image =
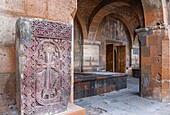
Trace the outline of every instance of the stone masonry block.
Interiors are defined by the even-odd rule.
[[[15,97],[16,93],[16,78],[14,73],[2,73],[4,74],[0,74],[0,80],[1,78],[0,83],[0,115],[1,113],[2,112],[7,111],[8,107],[16,104],[16,99],[15,101],[16,95]]]
[[[143,74],[146,74],[151,75],[152,71],[151,70],[151,65],[142,65],[142,66],[141,70]]]
[[[26,0],[26,14],[29,16],[37,17],[44,18],[47,16],[47,0]],[[54,8],[53,11],[54,13]]]
[[[146,22],[146,26],[153,25],[157,23],[158,21],[159,23],[161,19],[162,20],[163,16],[162,18],[162,9],[159,9],[160,6],[161,8],[161,4],[159,0],[155,0],[154,2],[151,0],[146,0],[148,1],[143,1],[143,4],[146,5],[147,5],[147,7],[145,13],[145,18],[147,21]],[[154,14],[152,13],[155,12]],[[152,4],[154,5],[151,5]]]
[[[155,35],[157,33],[153,33],[155,34],[150,36],[149,37],[150,45],[158,45],[156,46],[161,45],[162,41],[162,36],[160,35]]]
[[[8,107],[3,105],[1,106],[0,104],[0,115],[3,115],[8,109]],[[1,103],[1,102],[0,101],[0,103]]]
[[[0,44],[14,44],[15,42],[15,25],[17,18],[17,17],[10,16],[5,14],[1,15],[0,16],[0,28],[1,26],[0,31]]]
[[[5,98],[15,98],[16,88],[16,77],[15,73],[2,73],[4,74],[0,74],[0,80],[1,78],[0,87],[0,94]]]
[[[15,80],[15,76],[13,75],[12,77],[11,73],[1,73],[0,76],[0,80],[1,78],[0,83],[1,84],[9,84],[9,82],[10,80],[14,82]]]
[[[0,10],[3,10],[13,12],[21,13],[25,13],[25,0],[1,0],[0,5]]]
[[[169,46],[169,40],[162,40],[162,45],[163,43],[162,48],[162,54],[164,57],[168,57],[170,55],[169,52],[168,48]]]
[[[73,19],[72,14],[73,16],[73,14],[76,10],[77,7],[76,0],[48,0],[48,19],[54,20],[62,22],[71,23]]]
[[[145,65],[151,64],[151,58],[149,57],[142,57],[142,64],[147,64]]]
[[[99,11],[98,15],[102,16],[102,17],[107,15],[111,12],[110,11],[105,9],[106,10],[103,10]]]
[[[16,70],[16,66],[15,61],[16,63],[15,59],[16,61],[15,47],[13,46],[5,46],[7,47],[0,46],[0,72],[15,72]]]
[[[154,45],[150,46],[151,57],[152,56],[156,57],[157,56],[157,52],[158,48],[157,45]]]
[[[142,50],[141,55],[143,57],[150,57],[150,47],[148,47],[142,46],[142,48],[141,52]]]
[[[159,64],[155,64],[153,65],[152,66],[152,75],[154,75],[154,76],[158,74],[160,74],[161,70],[161,66],[160,68]]]

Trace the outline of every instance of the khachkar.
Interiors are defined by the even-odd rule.
[[[17,20],[16,28],[17,32],[16,39],[17,63],[17,99],[19,114],[24,115],[43,115],[47,114],[52,115],[59,112],[66,110],[67,107],[71,89],[71,37],[72,29],[71,25],[50,21],[39,19],[29,19],[21,18]]]

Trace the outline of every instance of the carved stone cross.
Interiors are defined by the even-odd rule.
[[[20,108],[19,114],[24,115],[40,115],[49,114],[51,115],[57,113],[66,109],[68,104],[69,96],[70,98],[71,80],[71,37],[72,29],[71,25],[45,20],[39,19],[28,19],[22,18],[17,21],[17,29],[16,27],[17,33],[16,40],[17,62],[17,95],[18,99],[17,100],[19,110]]]

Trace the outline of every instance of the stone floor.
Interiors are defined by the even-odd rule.
[[[139,88],[139,80],[136,78],[128,77],[128,88],[119,91],[115,91],[101,95],[79,99],[75,100],[75,104],[76,104],[85,108],[86,110],[86,115],[170,115],[170,102],[164,102],[164,103],[156,101],[146,99],[138,96]]]

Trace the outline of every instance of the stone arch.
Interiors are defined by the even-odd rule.
[[[77,16],[74,20],[74,50],[75,48],[74,53],[74,70],[75,72],[79,72],[83,69],[81,68],[82,66],[82,57],[83,53],[82,50],[83,38],[83,34],[81,25],[78,19],[77,20]]]
[[[129,36],[128,42],[129,40],[129,45],[132,46],[134,36],[133,33],[130,28],[128,24],[127,26],[127,21],[121,16],[118,14],[110,14],[106,16],[105,16],[101,22],[97,30],[96,39],[97,40],[99,40],[99,36],[101,35],[99,35],[102,28],[104,24],[104,20],[107,16],[111,16],[116,19],[123,23],[124,27],[127,28],[128,31],[127,32],[128,38]]]
[[[104,17],[110,14],[115,14],[120,15],[122,19],[127,20],[125,21],[129,23],[129,28],[132,33],[133,33],[136,28],[141,25],[142,25],[139,18],[137,14],[133,9],[133,8],[129,6],[130,5],[122,2],[121,3],[120,1],[118,6],[118,2],[113,2],[115,3],[109,4],[100,9],[97,13],[93,18],[90,23],[88,33],[88,38],[89,40],[93,40],[96,39],[97,33],[98,28],[101,22]]]
[[[158,23],[163,23],[164,19],[163,16],[164,18],[163,13],[163,9],[162,5],[163,7],[163,1],[165,0],[153,0],[155,1],[151,0],[146,0],[148,1],[144,0],[141,0],[143,8],[143,12],[145,21],[145,27],[152,26],[154,26]]]
[[[117,7],[124,6],[129,6],[133,7],[134,10],[137,14],[140,20],[140,23],[143,28],[144,24],[143,11],[141,0],[137,1],[139,0],[132,0],[134,1],[130,0],[125,0],[127,1],[123,0],[105,0],[101,2],[99,2],[101,3],[97,5],[91,14],[89,18],[89,22],[88,20],[89,24],[87,25],[91,25],[90,24],[97,13],[104,7],[108,5],[114,6],[113,5],[116,7],[117,5]]]
[[[133,38],[133,34],[132,33],[130,33],[130,31],[129,31],[130,27],[128,25],[126,25],[126,23],[125,23],[127,21],[123,20],[122,16],[119,15],[117,14],[110,14],[104,17],[102,20],[98,28],[98,26],[97,35],[96,35],[96,41],[99,41],[100,42],[100,47],[99,48],[100,48],[99,53],[100,53],[100,61],[104,64],[102,65],[104,68],[108,67],[106,66],[106,61],[105,60],[107,56],[106,55],[104,52],[106,52],[106,46],[107,46],[107,44],[114,44],[115,43],[109,42],[109,39],[111,41],[113,40],[114,41],[115,40],[116,41],[116,40],[120,40],[123,41],[123,45],[125,45],[126,46],[126,52],[125,53],[126,53],[126,67],[129,67],[130,66],[131,60],[129,60],[131,58],[132,41],[133,39],[130,39]],[[115,28],[114,27],[118,27],[119,29],[113,32],[112,29],[114,29],[115,30]],[[111,33],[116,33],[116,31],[117,31],[119,34],[116,35],[114,34],[114,35],[111,35]],[[112,31],[111,33],[109,32],[108,31],[110,31],[110,30]],[[109,30],[105,28],[109,28]],[[116,26],[118,24],[119,26]],[[123,28],[123,29],[120,29],[120,28]],[[105,31],[105,30],[108,30],[108,31]],[[114,46],[114,49],[116,45]],[[120,20],[122,18],[122,20]],[[104,31],[103,30],[104,29]],[[122,30],[124,30],[122,31]],[[124,35],[122,36],[122,35]],[[127,60],[128,59],[128,61]],[[118,23],[117,23],[118,22]],[[115,25],[116,24],[116,25]],[[107,25],[107,26],[106,25]],[[114,25],[114,26],[113,25]],[[122,34],[121,33],[122,33]],[[120,35],[121,34],[121,35]],[[118,36],[117,36],[118,35]],[[116,37],[117,36],[117,37]],[[118,39],[117,38],[118,38]],[[120,38],[120,39],[119,39]],[[120,42],[120,41],[119,41]],[[115,71],[116,71],[116,70]]]
[[[83,39],[87,39],[87,27],[84,20],[80,14],[78,10],[75,17],[75,19],[77,19],[81,27],[82,32],[83,36]]]

